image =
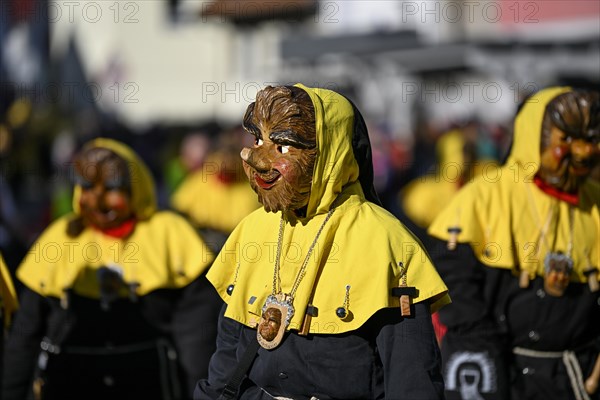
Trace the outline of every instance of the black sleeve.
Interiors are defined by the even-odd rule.
[[[194,400],[205,400],[216,399],[222,391],[228,381],[228,379],[237,364],[237,351],[242,329],[242,325],[224,316],[226,305],[224,305],[219,316],[217,341],[216,342],[216,350],[211,359],[208,370],[208,378],[200,380],[197,385],[194,394]]]
[[[502,282],[510,277],[511,271],[486,266],[479,262],[469,244],[458,244],[455,250],[447,250],[446,242],[435,239],[435,246],[430,253],[433,261],[448,288],[452,303],[439,310],[440,321],[448,327],[448,331],[443,338],[441,347],[444,366],[446,398],[451,399],[470,398],[507,399],[509,384],[506,365],[506,358],[509,353],[502,328],[495,317],[494,307],[501,307],[501,301],[498,297]],[[486,382],[495,382],[483,395],[477,387],[469,386],[462,383],[456,371],[471,370],[475,367],[486,371]]]
[[[20,306],[12,325],[5,344],[3,362],[2,393],[0,397],[4,400],[24,400],[32,387],[32,380],[38,355],[40,350],[40,342],[46,330],[49,307],[44,297],[25,287],[19,294]]]
[[[487,321],[491,318],[489,305],[486,300],[493,285],[489,285],[488,268],[479,263],[469,244],[458,244],[455,250],[448,250],[446,242],[432,238],[432,247],[430,253],[432,261],[448,288],[452,303],[439,310],[440,321],[450,329],[460,328],[469,329],[483,321]]]
[[[207,377],[210,358],[215,350],[219,312],[223,303],[216,291],[203,274],[183,289],[175,305],[172,323],[173,329],[173,338],[178,354],[179,360],[184,372],[183,392],[185,393],[185,398],[191,398],[196,383],[199,379]]]
[[[376,338],[377,349],[384,369],[385,398],[402,400],[425,399],[444,399],[444,385],[441,373],[441,357],[433,329],[428,303],[423,302],[413,305],[413,316],[406,318],[400,317],[400,310],[396,308],[382,310],[376,317],[381,320],[395,323],[385,323],[380,330]]]

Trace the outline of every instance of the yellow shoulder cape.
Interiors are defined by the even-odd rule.
[[[139,284],[136,294],[143,295],[160,288],[179,288],[187,285],[207,269],[214,256],[187,221],[172,212],[157,212],[149,219],[138,222],[132,235],[124,239],[110,237],[92,228],[87,228],[76,238],[69,237],[66,233],[67,223],[72,216],[66,216],[59,219],[46,229],[32,247],[17,271],[18,278],[31,289],[44,296],[61,297],[65,288],[72,288],[79,294],[93,298],[99,298],[99,290],[96,275],[97,269],[104,266],[120,269],[125,282]]]

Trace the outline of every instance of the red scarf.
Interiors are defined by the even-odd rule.
[[[122,224],[116,227],[103,229],[96,226],[92,225],[93,228],[100,231],[105,234],[112,237],[119,238],[124,238],[130,235],[133,231],[136,223],[136,219],[132,218],[123,222]]]
[[[232,184],[235,183],[236,179],[236,173],[234,172],[220,171],[217,175],[217,177],[218,181],[226,185]]]
[[[578,194],[567,193],[559,190],[549,185],[536,175],[534,178],[534,182],[538,188],[547,194],[558,199],[566,202],[572,205],[578,205],[579,198]]]

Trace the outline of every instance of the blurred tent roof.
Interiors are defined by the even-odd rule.
[[[317,10],[318,4],[318,0],[282,0],[278,1],[266,0],[257,0],[253,1],[239,0],[216,0],[202,7],[201,17],[220,17],[239,25],[249,24],[253,24],[264,21],[285,20],[290,22],[301,19],[314,14]]]
[[[348,34],[325,37],[317,36],[295,35],[284,38],[281,44],[281,54],[284,59],[302,58],[307,59],[315,59],[327,54],[346,53],[369,56],[375,53],[387,52],[407,48],[423,47],[423,43],[419,39],[416,31],[406,30],[407,31],[385,32],[379,32],[364,34]]]
[[[551,40],[541,40],[532,42],[512,40],[498,41],[482,40],[478,42],[460,42],[436,44],[424,43],[415,31],[400,31],[396,32],[380,32],[365,34],[344,35],[329,37],[316,37],[295,35],[284,38],[280,45],[280,54],[285,62],[297,61],[311,64],[326,56],[341,54],[351,55],[367,62],[377,62],[383,58],[397,63],[406,71],[418,74],[436,73],[446,71],[477,70],[490,68],[488,64],[480,65],[481,58],[489,61],[496,60],[493,56],[516,57],[515,52],[556,58],[562,54],[567,54],[571,57],[580,56],[590,58],[594,65],[589,66],[581,60],[577,63],[562,63],[557,61],[556,67],[567,71],[571,70],[597,77],[597,62],[592,54],[597,53],[600,38],[578,39],[557,43]]]

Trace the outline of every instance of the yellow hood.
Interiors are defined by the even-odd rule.
[[[318,307],[318,315],[312,317],[311,333],[334,334],[355,330],[380,309],[388,307],[399,307],[399,300],[391,296],[390,288],[399,286],[401,272],[398,263],[402,261],[408,270],[407,285],[417,287],[418,295],[413,302],[429,301],[433,311],[449,302],[446,288],[426,254],[412,234],[394,217],[376,204],[377,198],[372,186],[372,166],[370,162],[370,147],[362,118],[353,105],[341,95],[325,89],[314,89],[298,84],[312,99],[316,114],[317,144],[318,151],[306,218],[296,219],[290,215],[285,217],[285,230],[279,243],[278,236],[281,213],[268,213],[262,208],[252,213],[241,222],[232,233],[207,274],[208,278],[228,305],[225,315],[247,326],[254,327],[260,317],[262,305],[273,290],[275,255],[281,245],[281,267],[280,276],[282,292],[289,293],[296,279],[319,229],[324,226],[307,265],[306,273],[300,282],[294,300],[295,313],[288,329],[299,329],[304,319],[307,303]],[[350,318],[342,320],[336,316],[335,310],[344,304],[346,285],[350,285],[349,298]],[[334,210],[328,222],[322,225],[330,208]],[[233,294],[227,294],[227,286],[234,284]]]
[[[311,98],[315,111],[318,153],[313,174],[313,182],[307,210],[307,217],[309,218],[317,214],[326,213],[335,199],[341,192],[343,187],[349,183],[357,181],[359,174],[359,167],[353,155],[352,142],[354,114],[352,105],[346,98],[332,91],[324,89],[314,89],[299,84],[295,85],[301,88],[307,92]]]
[[[463,148],[465,144],[464,134],[460,130],[456,129],[448,132],[441,136],[436,144],[436,151],[439,162],[440,168],[453,164],[462,167],[464,161],[463,152]]]
[[[518,164],[522,168],[526,168],[530,171],[534,168],[533,174],[539,170],[540,158],[540,148],[543,117],[547,106],[554,98],[571,90],[569,87],[552,87],[540,91],[529,98],[523,106],[516,117],[514,127],[513,141],[510,153],[507,162],[508,165]]]
[[[497,169],[496,161],[489,159],[478,159],[473,166],[465,164],[463,149],[465,144],[465,134],[456,128],[442,135],[437,142],[436,151],[438,163],[435,173],[418,177],[409,182],[399,193],[399,201],[406,215],[418,226],[426,229],[440,212],[447,206],[449,201],[460,189],[467,182],[463,182],[462,177],[470,180],[489,170]]]
[[[103,138],[98,138],[86,144],[84,149],[93,148],[104,148],[113,152],[125,160],[127,164],[131,180],[131,204],[137,220],[146,220],[155,213],[157,208],[154,182],[148,169],[144,163],[131,148],[121,143],[111,139]],[[80,208],[79,204],[81,195],[81,187],[75,184],[73,200],[73,209],[76,214],[80,215]]]

